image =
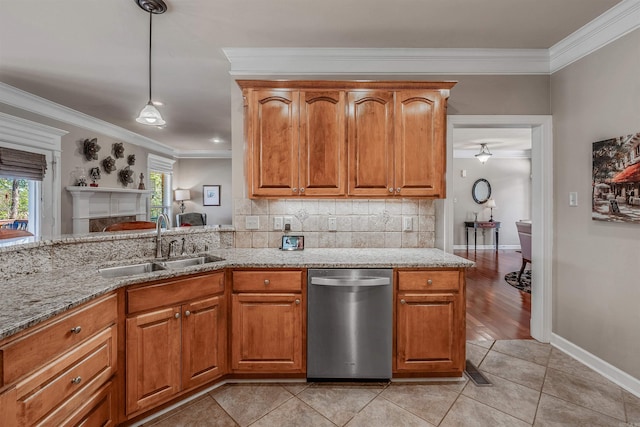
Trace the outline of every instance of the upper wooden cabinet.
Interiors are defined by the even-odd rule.
[[[299,196],[322,197],[445,197],[444,177],[446,169],[446,101],[455,82],[360,82],[338,81],[243,81],[238,81],[245,98],[245,121],[247,144],[246,170],[250,197],[294,197]]]

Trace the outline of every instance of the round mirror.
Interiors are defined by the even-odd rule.
[[[489,182],[485,179],[482,178],[475,181],[472,188],[472,196],[474,200],[477,204],[482,204],[486,202],[490,198],[491,194],[491,187]]]

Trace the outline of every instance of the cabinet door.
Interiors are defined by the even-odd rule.
[[[180,306],[157,310],[126,319],[126,383],[127,415],[143,409],[151,407],[161,401],[165,400],[180,390],[180,350],[181,342],[180,335],[181,329]]]
[[[433,196],[444,197],[444,182],[446,166],[445,118],[444,101],[439,91],[428,91],[409,90],[396,92],[395,125],[395,193],[404,196]]]
[[[393,113],[393,92],[381,91],[364,91],[360,92],[348,92],[348,111],[349,183],[348,194],[355,196],[386,196],[393,195],[394,190],[393,183]]]
[[[464,329],[459,326],[463,318],[460,294],[399,294],[396,309],[397,316],[396,331],[396,368],[398,372],[453,373],[461,373],[464,369],[464,337],[459,336]]]
[[[251,146],[252,196],[290,196],[298,194],[298,179],[299,113],[298,109],[299,99],[298,91],[276,90],[257,90],[250,93],[248,103],[250,122],[247,131]]]
[[[302,91],[300,97],[300,194],[311,196],[339,196],[345,194],[346,184],[346,160],[345,91]]]
[[[303,357],[303,306],[301,294],[244,294],[233,294],[232,301],[232,334],[231,338],[232,354],[232,369],[236,371],[277,373],[304,372]]]
[[[12,388],[1,393],[0,394],[0,425],[7,427],[13,427],[17,426],[17,407],[16,403],[17,397],[16,388]]]
[[[226,315],[224,296],[215,296],[183,305],[182,354],[183,361],[182,386],[184,390],[197,386],[216,378],[226,373]]]

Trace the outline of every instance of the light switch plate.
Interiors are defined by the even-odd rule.
[[[275,230],[283,230],[283,217],[274,217],[274,221],[273,228]]]
[[[247,216],[245,220],[245,228],[248,230],[255,230],[259,229],[260,225],[259,217],[257,216]]]
[[[570,192],[569,195],[569,206],[573,207],[578,206],[578,193],[576,192]]]
[[[403,220],[403,231],[412,231],[412,218],[410,217],[404,217]]]
[[[329,217],[328,220],[328,231],[337,231],[337,218],[335,217]]]

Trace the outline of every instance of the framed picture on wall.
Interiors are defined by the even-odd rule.
[[[203,206],[220,206],[220,193],[221,185],[203,185]]]

